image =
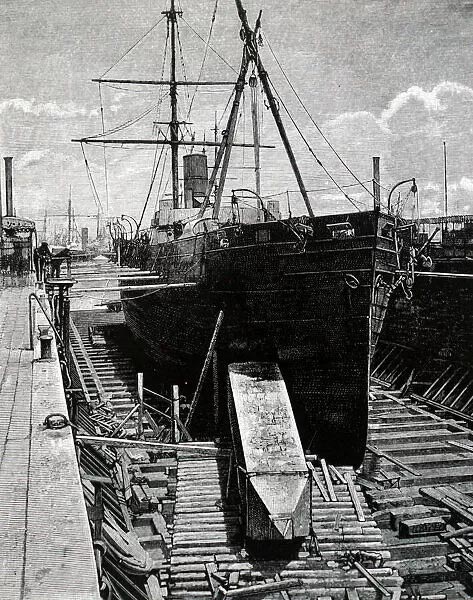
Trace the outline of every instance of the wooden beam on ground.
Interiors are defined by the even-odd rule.
[[[416,471],[404,463],[392,456],[385,452],[380,450],[375,446],[368,444],[366,446],[367,450],[380,457],[382,457],[405,470],[413,475],[420,478],[422,474]]]
[[[74,289],[75,293],[103,292],[105,291],[109,292],[116,291],[124,292],[131,291],[157,291],[166,289],[179,288],[194,287],[198,284],[194,282],[182,282],[184,283],[168,284],[139,285],[107,287],[87,288],[80,288]],[[134,298],[128,298],[131,300]]]
[[[329,502],[330,498],[317,473],[314,466],[313,466],[311,462],[307,462],[307,465],[309,470],[311,474],[311,476],[316,485],[324,500],[324,501]]]
[[[329,495],[331,501],[337,502],[338,500],[333,487],[333,484],[329,470],[325,459],[321,458],[320,457],[319,461],[321,465],[324,476],[325,481]]]
[[[365,522],[366,520],[364,514],[354,483],[350,472],[345,472],[345,480],[347,484],[351,499],[356,512],[358,521],[361,522]]]
[[[230,451],[223,448],[217,448],[213,446],[207,446],[195,444],[188,444],[184,443],[174,444],[151,441],[147,441],[134,439],[103,437],[104,436],[76,435],[76,441],[86,445],[119,447],[126,448],[140,448],[153,451],[159,450],[164,451],[174,451],[196,453],[196,454],[229,456]]]
[[[299,579],[293,578],[289,579],[260,584],[253,585],[237,589],[227,590],[220,586],[218,590],[219,594],[215,596],[217,599],[236,598],[246,598],[247,596],[256,595],[273,592],[279,592],[282,590],[286,590],[301,587],[303,586],[303,582]]]
[[[353,565],[372,585],[374,587],[380,591],[383,596],[391,598],[391,592],[386,588],[382,584],[378,579],[374,576],[362,565],[358,561],[354,561]]]

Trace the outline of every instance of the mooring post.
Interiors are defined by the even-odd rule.
[[[137,375],[138,379],[138,399],[139,403],[138,418],[138,426],[137,430],[139,439],[143,437],[143,373],[139,372]]]
[[[171,426],[171,438],[173,443],[179,443],[180,439],[180,433],[179,429],[177,425],[177,421],[180,417],[180,407],[179,402],[180,394],[178,385],[173,385],[173,393],[171,411],[172,415]]]

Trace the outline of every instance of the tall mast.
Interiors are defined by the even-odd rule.
[[[68,226],[67,243],[70,244],[71,242],[72,219],[72,187],[71,184],[69,188],[68,209]]]
[[[314,215],[306,189],[290,143],[280,116],[278,104],[272,92],[268,75],[260,58],[258,51],[254,33],[249,25],[245,9],[243,7],[241,0],[235,0],[236,5],[245,36],[245,46],[252,61],[255,63],[263,89],[267,98],[271,112],[277,126],[282,141],[284,146],[300,191],[307,209],[309,216],[313,217]]]
[[[45,207],[44,211],[43,226],[43,241],[47,241],[47,210]]]
[[[183,14],[175,10],[175,0],[171,0],[171,6],[169,11],[165,11],[167,18],[170,32],[171,50],[170,73],[170,93],[171,113],[170,130],[171,152],[172,188],[173,208],[179,208],[179,183],[178,160],[178,149],[179,127],[177,108],[177,94],[176,71],[176,33],[177,15]]]
[[[251,90],[251,101],[252,123],[253,131],[254,153],[255,172],[256,192],[259,196],[261,194],[260,173],[260,147],[258,113],[258,103],[257,80],[253,74],[250,78],[249,82]]]

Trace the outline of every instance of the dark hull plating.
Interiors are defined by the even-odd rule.
[[[389,343],[400,344],[414,351],[411,355],[412,369],[423,370],[431,363],[438,360],[470,366],[473,353],[473,313],[472,309],[473,289],[473,261],[468,259],[453,259],[444,254],[434,260],[433,272],[451,273],[453,277],[440,277],[418,276],[414,283],[412,300],[408,300],[400,294],[393,297],[392,306],[386,320],[382,338]],[[456,274],[463,275],[471,275],[472,279],[453,276]]]
[[[196,287],[164,289],[154,293],[122,292],[125,316],[131,331],[162,378],[175,382],[180,380],[195,381],[202,367],[219,311],[224,310],[224,322],[217,345],[220,364],[253,360],[273,360],[278,362],[287,386],[304,447],[320,454],[335,464],[361,464],[366,441],[368,393],[371,349],[380,331],[397,263],[393,240],[380,234],[389,218],[376,212],[315,218],[305,222],[313,228],[313,235],[301,240],[287,223],[279,221],[224,228],[217,231],[152,247],[146,266],[168,283],[195,282]],[[351,223],[354,236],[335,238],[327,225],[343,221]]]

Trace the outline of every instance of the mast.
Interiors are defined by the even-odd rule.
[[[223,159],[220,176],[213,209],[213,218],[218,219],[222,197],[232,149],[234,140],[236,125],[240,103],[245,84],[245,79],[249,63],[246,51],[244,52],[239,75],[235,88],[235,95],[224,140],[217,154],[217,158],[208,186],[207,194],[210,194],[216,175],[216,173],[221,160]]]
[[[71,243],[71,239],[72,217],[72,188],[71,184],[69,188],[68,209],[68,226],[67,243],[69,244]]]
[[[179,127],[177,108],[177,91],[176,68],[176,35],[177,15],[183,14],[175,10],[175,0],[171,0],[171,6],[170,10],[163,13],[167,17],[170,34],[171,61],[170,62],[170,94],[171,114],[170,129],[171,151],[172,190],[173,204],[174,209],[179,208],[179,183],[178,160],[178,149]]]
[[[257,82],[256,78],[253,74],[250,78],[249,83],[251,90],[251,101],[252,123],[253,130],[254,152],[255,174],[256,192],[259,196],[261,194],[260,173],[260,147],[258,115],[258,101]]]
[[[262,86],[268,101],[271,112],[277,126],[282,141],[284,146],[300,191],[307,209],[309,216],[313,217],[314,215],[306,189],[290,143],[280,116],[278,104],[272,92],[267,72],[264,67],[258,52],[254,33],[249,26],[245,9],[243,7],[241,0],[235,0],[237,9],[242,25],[245,36],[245,46],[249,55],[251,60],[255,63]],[[256,29],[259,28],[260,17],[258,17]]]
[[[248,53],[244,50],[239,73],[234,92],[234,99],[226,127],[223,133],[222,141],[219,145],[213,168],[208,183],[204,200],[198,214],[201,218],[210,202],[210,196],[212,192],[221,162],[223,161],[221,173],[213,210],[213,218],[218,218],[220,206],[231,150],[233,143],[237,117],[241,98],[245,84],[245,79],[249,63]]]
[[[43,226],[43,241],[47,241],[47,208],[44,209]]]
[[[446,141],[443,141],[443,147],[444,169],[444,206],[445,216],[448,216],[448,201],[447,180],[447,158]]]

